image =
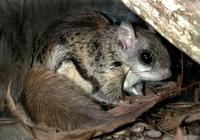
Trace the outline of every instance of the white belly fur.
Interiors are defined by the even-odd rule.
[[[68,79],[73,81],[74,83],[80,87],[87,93],[91,93],[92,91],[92,87],[91,83],[83,79],[78,72],[75,67],[73,63],[71,62],[63,62],[61,67],[56,71],[59,73],[65,75]]]

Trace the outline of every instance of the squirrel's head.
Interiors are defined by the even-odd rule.
[[[120,46],[118,49],[119,54],[122,58],[125,63],[129,66],[131,72],[136,74],[141,80],[156,81],[162,80],[167,78],[171,76],[170,68],[171,62],[169,55],[166,49],[162,44],[158,37],[153,33],[149,31],[142,28],[136,28],[134,32],[134,30],[130,24],[123,22],[122,22],[118,29],[118,37]]]

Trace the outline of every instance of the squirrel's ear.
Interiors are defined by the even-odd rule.
[[[122,22],[120,26],[119,25],[118,33],[118,37],[121,42],[122,42],[123,48],[124,49],[129,49],[135,46],[136,41],[137,41],[134,30],[130,24],[128,23]]]

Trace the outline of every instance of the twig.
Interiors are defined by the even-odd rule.
[[[184,59],[183,52],[181,52],[181,72],[180,85],[180,89],[181,89],[183,81],[184,71],[184,67],[183,62],[184,64]]]
[[[196,85],[200,84],[200,81],[196,81],[198,82],[195,82],[186,86],[182,88],[181,87],[181,91],[184,91],[191,87],[195,86]]]
[[[169,133],[164,130],[157,124],[154,125],[161,131],[169,136],[173,138],[175,138],[175,136]]]
[[[0,119],[0,125],[5,124],[11,124],[16,122],[16,120],[15,119],[1,118]]]
[[[184,69],[184,67],[183,62],[184,62],[183,58],[183,54],[181,51],[181,73],[178,78],[179,89],[180,95],[181,93],[182,85],[183,81]]]
[[[31,127],[28,126],[24,120],[23,120],[21,115],[19,111],[18,111],[16,106],[12,98],[10,89],[11,87],[11,81],[8,86],[7,92],[5,98],[5,100],[12,115],[17,118],[18,121],[22,124],[24,128],[34,136],[35,136],[31,128]]]

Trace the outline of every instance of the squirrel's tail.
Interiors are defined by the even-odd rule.
[[[43,123],[51,127],[56,127],[60,128],[64,130],[71,130],[83,128],[88,128],[105,123],[114,119],[114,117],[103,111],[90,99],[87,97],[85,97],[83,91],[71,81],[62,75],[56,73],[51,71],[47,71],[42,69],[33,69],[29,71],[26,80],[24,90],[22,96],[22,101],[24,102],[24,106],[31,117],[37,124]]]

